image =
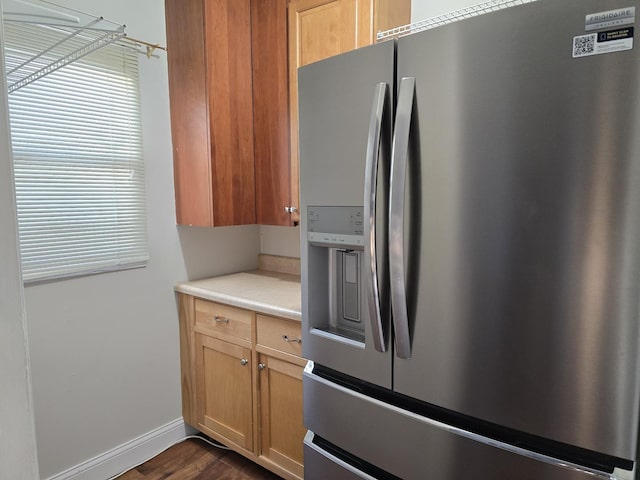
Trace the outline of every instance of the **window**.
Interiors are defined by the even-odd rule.
[[[137,53],[125,47],[108,45],[11,93],[9,97],[9,105],[21,255],[24,281],[29,282],[142,266],[148,259],[147,247],[143,160],[140,121]],[[5,27],[5,52],[9,81],[11,85],[11,70],[44,49],[43,41],[55,42],[68,34],[53,29],[6,22]]]

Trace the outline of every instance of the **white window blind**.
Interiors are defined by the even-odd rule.
[[[141,136],[137,54],[124,46],[109,45],[9,94],[9,105],[23,276],[26,282],[114,270],[144,265],[148,261],[143,161]],[[43,49],[45,39],[50,43],[66,35],[55,30],[8,22],[5,26],[5,52],[8,71]]]

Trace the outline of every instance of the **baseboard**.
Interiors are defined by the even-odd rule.
[[[46,480],[103,480],[108,479],[149,459],[176,442],[195,432],[192,428],[185,424],[182,418],[177,419],[101,454],[53,476]]]

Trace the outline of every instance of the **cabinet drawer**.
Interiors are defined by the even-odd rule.
[[[257,343],[261,345],[294,355],[301,356],[301,322],[266,316],[257,314]]]
[[[207,333],[215,332],[251,341],[251,325],[253,312],[237,308],[200,299],[196,299],[195,304],[195,321],[196,327],[202,327],[207,330]]]

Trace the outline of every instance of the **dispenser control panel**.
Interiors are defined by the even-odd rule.
[[[359,206],[309,206],[307,213],[307,237],[309,242],[315,244],[340,247],[345,248],[358,248],[360,249],[364,247],[364,220],[363,207]]]

